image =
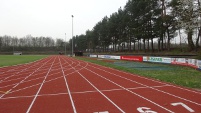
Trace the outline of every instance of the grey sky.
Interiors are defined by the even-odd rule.
[[[100,21],[103,17],[107,15],[109,17],[112,13],[116,12],[120,6],[123,8],[128,0],[0,0],[0,36],[7,35],[12,36],[23,37],[29,34],[35,37],[38,36],[50,36],[54,38],[54,39],[59,38],[65,38],[65,32],[68,41],[72,36],[72,19],[71,15],[74,15],[74,35],[84,34],[87,29],[91,30],[96,23]]]

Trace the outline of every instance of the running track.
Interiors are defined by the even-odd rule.
[[[34,62],[22,65],[0,68],[0,113],[125,113],[191,113],[189,112],[201,113],[201,92],[196,91],[151,79],[128,73],[86,62],[63,56],[50,56],[50,57]]]

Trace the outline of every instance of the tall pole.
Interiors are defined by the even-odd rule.
[[[74,16],[72,14],[72,58],[73,56],[73,18]]]
[[[14,39],[12,39],[12,43],[13,49],[13,56],[14,54]]]
[[[66,54],[66,32],[65,34],[65,56]]]

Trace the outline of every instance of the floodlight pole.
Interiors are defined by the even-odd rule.
[[[72,58],[73,56],[73,18],[74,16],[72,14]]]
[[[65,56],[66,54],[66,32],[65,34]]]

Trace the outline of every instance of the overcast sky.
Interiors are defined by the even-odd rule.
[[[87,29],[91,30],[97,22],[99,22],[103,17],[107,15],[108,17],[113,13],[118,11],[118,8],[122,7],[123,8],[128,0],[0,0],[0,36],[7,35],[12,36],[16,36],[20,38],[30,34],[35,37],[42,36],[49,36],[55,39],[57,38],[61,38],[65,39],[65,32],[68,41],[72,36],[72,19],[71,15],[74,15],[73,21],[74,31],[74,35],[79,35],[84,34]]]

